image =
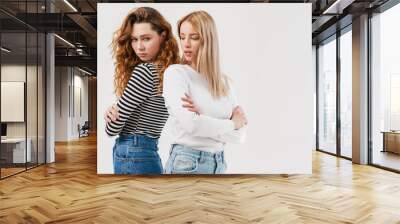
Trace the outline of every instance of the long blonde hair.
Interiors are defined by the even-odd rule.
[[[195,11],[185,16],[177,22],[178,31],[178,35],[180,35],[180,28],[183,22],[188,21],[200,35],[200,46],[195,59],[196,71],[205,76],[206,79],[213,97],[218,99],[219,98],[228,95],[228,87],[226,84],[226,77],[220,72],[219,48],[217,31],[215,23],[213,19],[207,12],[203,11]],[[183,56],[181,62],[187,64]]]
[[[171,26],[157,10],[149,7],[139,7],[131,11],[125,18],[120,28],[115,31],[112,42],[113,56],[116,60],[115,65],[114,86],[116,95],[121,96],[132,74],[134,67],[143,62],[135,53],[131,45],[131,35],[134,23],[150,23],[153,30],[155,31],[160,35],[165,31],[165,41],[160,45],[160,50],[154,62],[158,70],[159,80],[158,92],[162,92],[163,74],[165,70],[169,65],[179,63],[179,49],[176,40],[173,35]]]

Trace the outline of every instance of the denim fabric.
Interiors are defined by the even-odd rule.
[[[158,153],[158,139],[151,138],[143,135],[120,134],[120,136],[116,139],[115,144],[113,150],[114,174],[162,174],[163,170],[161,160]]]
[[[173,144],[171,147],[170,154],[169,158],[166,164],[165,173],[168,174],[220,174],[224,173],[227,167],[224,158],[224,153],[223,151],[215,153],[206,152],[194,149],[177,144]]]

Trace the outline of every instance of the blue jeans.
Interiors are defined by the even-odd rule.
[[[158,153],[158,139],[151,138],[143,135],[121,134],[115,141],[113,150],[114,174],[162,174],[163,170],[161,160]]]
[[[226,168],[226,164],[224,158],[224,152],[211,153],[194,149],[182,145],[176,144],[171,145],[170,155],[166,164],[165,171],[166,174],[221,174],[225,172]]]

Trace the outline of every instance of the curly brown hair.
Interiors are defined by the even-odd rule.
[[[121,96],[131,76],[135,66],[143,62],[135,53],[131,45],[131,34],[133,30],[133,25],[137,23],[150,23],[153,30],[157,32],[160,36],[164,31],[165,35],[165,39],[160,47],[160,51],[153,62],[156,66],[159,76],[159,80],[158,93],[161,93],[163,85],[163,75],[166,68],[170,65],[179,63],[179,49],[176,40],[173,35],[171,26],[157,10],[149,7],[140,7],[131,11],[125,18],[120,28],[114,32],[114,36],[111,44],[113,52],[113,56],[116,60],[115,65],[115,73],[114,80],[115,94],[119,97]]]

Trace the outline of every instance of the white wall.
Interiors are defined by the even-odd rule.
[[[29,77],[30,74],[36,74],[36,66],[29,66],[25,67],[25,65],[13,64],[7,64],[1,66],[1,81],[11,81],[26,82],[26,71],[29,79],[33,79]],[[25,130],[26,122],[7,122],[7,133],[8,137],[25,137]],[[32,130],[36,130],[36,126],[36,122],[33,125],[32,121],[36,121],[36,114],[32,114],[32,110],[28,110],[27,116],[29,124],[28,125],[28,137]],[[34,105],[28,105],[36,99],[36,88],[32,89],[33,88],[27,88],[27,102],[28,106],[32,106],[37,107],[36,100]],[[30,80],[30,85],[36,85],[36,81]],[[9,110],[9,108],[2,108],[2,110]],[[24,110],[24,108],[21,109]]]
[[[223,72],[227,74],[234,80],[239,102],[246,111],[249,122],[246,144],[238,145],[227,145],[225,152],[228,168],[227,173],[311,173],[311,152],[314,147],[313,140],[313,92],[314,88],[311,57],[312,53],[311,38],[311,4],[266,4],[262,3],[242,4],[153,4],[131,4],[98,4],[98,70],[98,133],[98,173],[105,174],[113,172],[112,155],[113,138],[109,138],[104,131],[105,123],[102,118],[104,112],[115,100],[112,83],[114,70],[109,46],[113,33],[120,25],[123,19],[132,8],[146,5],[158,9],[172,25],[176,37],[176,23],[178,19],[190,12],[197,10],[205,10],[212,15],[217,25],[220,47],[221,65]],[[159,144],[161,158],[164,164],[168,156],[170,138],[167,125],[164,129]]]
[[[81,72],[75,68],[74,69],[74,86],[80,88],[81,93],[81,97],[77,99],[75,96],[71,96],[75,98],[75,104],[79,104],[80,103],[76,101],[80,99],[81,111],[82,109],[81,115],[79,112],[75,106],[75,114],[72,125],[72,130],[71,134],[74,138],[78,138],[79,136],[78,130],[77,128],[78,124],[83,125],[85,121],[88,121],[88,76],[84,76],[84,73]],[[75,92],[73,92],[73,94],[78,94]]]
[[[55,70],[55,127],[55,141],[67,141],[68,137],[67,132],[68,132],[67,128],[68,110],[68,86],[69,84],[68,67],[56,67]]]
[[[55,141],[67,141],[79,138],[78,128],[78,124],[83,125],[84,122],[88,120],[88,78],[81,72],[75,68],[69,67],[56,67],[55,96]],[[75,104],[79,104],[77,97],[76,87],[81,89],[81,96],[82,114],[80,114],[78,109]]]

